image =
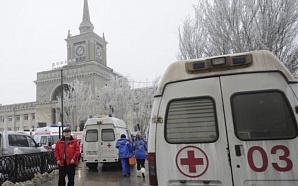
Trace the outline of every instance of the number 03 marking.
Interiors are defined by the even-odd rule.
[[[263,172],[267,169],[268,165],[268,157],[265,151],[262,147],[258,146],[252,146],[248,151],[248,152],[247,156],[249,165],[252,170],[256,172]],[[276,162],[272,163],[273,168],[278,171],[283,172],[289,171],[293,168],[293,164],[291,160],[288,158],[290,154],[290,153],[289,149],[285,146],[281,145],[276,145],[278,146],[274,146],[271,150],[271,154],[276,154],[277,151],[280,150],[284,152],[283,155],[279,156],[279,160],[284,161],[285,161],[286,165],[287,166],[282,167],[277,163]],[[261,167],[257,167],[255,164],[253,157],[253,155],[254,151],[258,151],[261,155],[262,159],[262,165]]]

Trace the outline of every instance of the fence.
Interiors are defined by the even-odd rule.
[[[58,168],[58,165],[57,165],[55,160],[53,151],[48,151],[46,152],[35,153],[25,154],[21,154],[9,156],[6,156],[0,157],[0,185],[6,181],[8,180],[15,183],[16,182],[25,181],[29,180],[33,178],[35,173],[40,172],[42,175],[45,171],[49,173]]]

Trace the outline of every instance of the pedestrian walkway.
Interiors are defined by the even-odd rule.
[[[149,182],[148,171],[147,172],[146,170],[146,175],[145,179],[141,178],[142,177],[137,177],[136,172],[136,166],[131,167],[131,176],[129,177],[124,177],[122,172],[121,170],[117,165],[105,166],[104,167],[100,164],[98,168],[98,171],[89,171],[88,167],[86,167],[85,163],[81,162],[78,166],[76,170],[75,181],[75,186],[98,186],[99,184],[105,186],[149,186]],[[55,178],[43,184],[43,186],[51,186],[58,185],[58,174]],[[145,164],[147,170],[148,170],[148,164]]]

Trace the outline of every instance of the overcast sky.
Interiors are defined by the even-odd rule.
[[[53,63],[66,60],[66,38],[69,29],[72,36],[79,34],[79,26],[82,20],[83,10],[83,0],[1,0],[0,13],[0,43],[1,67],[0,80],[1,84],[0,101],[1,105],[36,101],[36,87],[33,81],[35,81],[37,72],[51,70]],[[178,50],[178,26],[183,24],[184,19],[188,16],[193,16],[194,12],[192,5],[197,4],[198,0],[88,0],[91,21],[94,26],[94,32],[100,36],[104,33],[108,43],[107,48],[107,65],[116,71],[137,81],[150,82],[159,76],[163,74],[169,64],[177,60],[176,57]]]

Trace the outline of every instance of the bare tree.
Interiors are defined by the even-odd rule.
[[[297,78],[298,59],[297,61],[298,53],[297,39],[298,29],[298,0],[285,0],[281,1],[273,0],[252,0],[248,1],[238,0],[217,0],[211,1],[205,0],[194,6],[195,14],[194,19],[186,18],[183,25],[178,28],[179,36],[179,51],[177,58],[181,60],[226,54],[231,52],[243,52],[262,49],[272,51],[289,69]]]

